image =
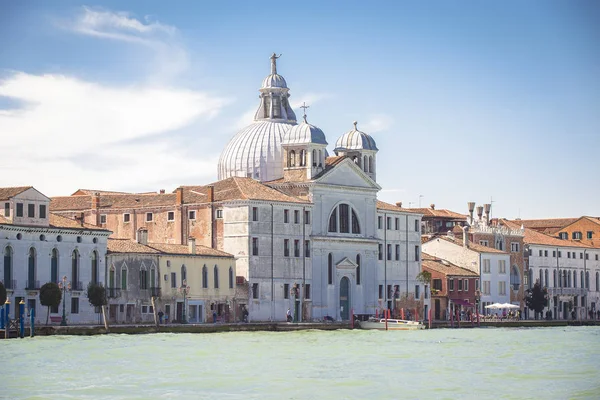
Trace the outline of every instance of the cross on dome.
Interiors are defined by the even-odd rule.
[[[307,123],[307,120],[306,109],[311,107],[309,105],[308,107],[304,101],[302,104],[303,105],[299,107],[302,108],[304,112],[303,115],[304,122]]]

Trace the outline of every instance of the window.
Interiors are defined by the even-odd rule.
[[[566,232],[560,232],[559,234],[559,238],[564,240],[568,239],[568,233]]]
[[[10,217],[10,203],[6,202],[8,203],[5,203],[4,208],[4,216],[6,217]]]
[[[177,287],[176,272],[172,272],[171,275],[171,288],[175,288]]]
[[[145,269],[141,269],[140,272],[140,283],[139,285],[140,289],[145,290],[149,289],[148,288],[148,271]]]
[[[258,221],[258,209],[257,207],[253,207],[252,210],[252,221]]]
[[[378,216],[378,229],[382,229],[383,222],[383,218],[382,216]]]
[[[107,219],[107,215],[106,214],[102,214],[101,216],[100,214],[100,224],[106,224]]]
[[[573,232],[572,235],[572,239],[575,240],[581,240],[582,238],[582,233],[580,232]]]
[[[595,256],[595,261],[599,261],[599,256],[597,253]]]
[[[216,212],[216,218],[218,219],[222,219],[223,217],[223,209],[217,209]]]
[[[147,213],[146,214],[146,222],[152,222],[153,220],[153,213],[149,212]]]
[[[51,252],[51,277],[50,281],[54,283],[58,283],[58,251],[55,247]]]
[[[400,228],[400,220],[399,218],[395,218],[395,230],[399,230]]]
[[[499,282],[498,283],[498,289],[499,295],[506,295],[506,283],[505,281],[501,281]]]
[[[284,255],[285,257],[289,257],[290,250],[289,247],[289,239],[284,239]]]
[[[39,206],[39,218],[44,219],[46,218],[46,205],[42,204],[40,205]]]
[[[378,298],[381,299],[383,298],[383,285],[379,285],[378,290]]]
[[[305,295],[305,299],[310,299],[311,297],[310,284],[305,284],[305,289],[304,293]]]
[[[305,257],[310,257],[310,242],[309,240],[305,240]]]
[[[300,219],[300,211],[298,210],[294,210],[294,222],[295,224],[299,224],[300,222],[299,217]]]
[[[553,255],[552,256],[553,258],[556,257],[556,251],[553,251]]]
[[[484,295],[490,295],[490,281],[483,281],[482,284],[482,290]]]
[[[99,263],[98,254],[95,250],[92,252],[91,263],[91,282],[95,284],[98,284],[99,280]]]
[[[331,285],[333,284],[333,257],[331,253],[329,253],[328,258],[328,284]]]
[[[252,255],[254,256],[258,256],[259,252],[258,242],[258,238],[254,237],[252,239]]]
[[[589,253],[585,253],[585,259],[588,260],[589,260]]]
[[[126,267],[122,267],[121,270],[121,289],[123,290],[127,290],[128,281],[127,276],[128,271]]]
[[[19,217],[23,217],[23,203],[17,203],[16,206],[16,216]]]
[[[539,250],[539,257],[542,257],[543,253],[543,251],[541,250]]]
[[[35,204],[28,204],[28,217],[30,218],[34,218],[35,216]]]
[[[175,212],[173,211],[169,211],[167,214],[167,221],[174,221],[175,219]]]
[[[72,297],[71,300],[71,314],[78,314],[79,312],[79,298],[77,297]]]
[[[207,266],[205,265],[203,265],[202,272],[202,288],[207,289],[208,287],[208,273]]]
[[[490,260],[488,259],[484,259],[483,262],[483,272],[486,273],[490,273]]]
[[[310,224],[310,211],[305,211],[304,214],[304,223],[306,224]]]
[[[289,284],[285,283],[283,286],[284,295],[284,299],[289,299],[290,292],[289,288]]]
[[[196,210],[189,210],[188,215],[188,219],[191,220],[195,220],[196,218]]]
[[[420,259],[420,246],[416,245],[418,246],[415,246],[415,261],[419,261]]]
[[[386,228],[387,230],[391,230],[392,228],[392,219],[391,217],[387,217],[386,220]]]
[[[479,244],[483,246],[489,247],[489,243],[488,240],[481,240],[480,239]]]
[[[391,244],[387,244],[387,260],[391,260],[392,258],[392,246]]]
[[[571,253],[569,252],[567,252],[567,258],[571,258]]]
[[[126,223],[130,222],[130,214],[128,213],[124,213],[123,216],[123,222]]]
[[[498,261],[499,269],[499,273],[502,274],[506,274],[506,260],[500,260]]]
[[[468,279],[464,279],[464,291],[468,291],[469,289]]]
[[[233,285],[234,278],[234,275],[232,267],[230,267],[229,270],[229,287],[231,290],[234,286]]]
[[[548,257],[548,250],[544,250],[544,257]]]
[[[356,257],[356,262],[357,266],[356,271],[356,284],[359,285],[361,284],[361,258],[359,253]]]
[[[219,288],[219,276],[218,267],[219,266],[215,265],[213,271],[214,269],[214,288],[217,289]]]
[[[383,246],[384,245],[380,244],[378,246],[378,258],[379,260],[383,260]]]
[[[182,265],[181,270],[181,286],[185,286],[184,285],[187,280],[187,269],[185,265]]]
[[[458,291],[462,291],[463,289],[463,281],[462,279],[458,279]]]
[[[148,312],[148,306],[146,305],[142,305],[141,308],[141,313],[143,314],[147,314]]]
[[[72,251],[72,275],[71,273],[72,288],[75,290],[81,290],[79,283],[79,254],[77,250]]]
[[[294,240],[294,257],[300,257],[300,245],[299,240]]]
[[[284,212],[284,223],[289,223],[289,210],[285,209]]]
[[[476,279],[475,282],[475,289],[476,291],[479,290],[479,279]]]
[[[561,251],[558,251],[558,257],[561,258],[562,256],[562,255]]]
[[[395,245],[395,260],[399,260],[400,258],[400,245],[396,244],[398,245]]]
[[[587,231],[586,237],[588,238],[586,239],[592,239],[593,237],[593,231]]]
[[[442,290],[442,280],[440,279],[433,279],[433,287],[431,287],[435,290],[440,291]]]
[[[28,264],[28,278],[26,286],[26,289],[35,289],[39,287],[36,283],[36,252],[33,247],[29,249]]]
[[[448,290],[450,291],[454,291],[454,279],[449,279],[448,282]]]
[[[520,250],[520,244],[517,242],[511,242],[511,252],[519,252]]]
[[[415,285],[415,299],[419,300],[418,299],[420,298],[420,287],[419,285]]]
[[[259,299],[259,284],[257,283],[253,283],[252,288],[252,293],[253,299]]]
[[[419,232],[420,231],[419,220],[417,219],[415,219],[414,224],[414,228],[415,232]]]

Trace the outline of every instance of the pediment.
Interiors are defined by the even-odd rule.
[[[336,268],[339,269],[347,269],[349,270],[356,269],[357,265],[357,264],[353,262],[353,261],[346,257],[343,258],[343,259],[336,264]]]
[[[353,162],[349,159],[347,159],[336,165],[330,170],[325,173],[314,182],[318,184],[346,186],[370,189],[379,190],[382,188],[367,175]]]

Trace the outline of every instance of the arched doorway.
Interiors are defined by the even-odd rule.
[[[342,320],[350,320],[350,282],[347,277],[343,277],[340,282],[340,316]]]

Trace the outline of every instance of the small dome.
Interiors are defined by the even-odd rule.
[[[292,126],[289,131],[285,134],[283,139],[282,144],[307,144],[312,143],[326,145],[328,144],[326,140],[325,135],[321,129],[313,125],[309,124],[304,120],[301,124]]]
[[[351,150],[370,150],[379,151],[374,140],[371,136],[357,129],[357,122],[354,122],[354,129],[346,133],[339,138],[336,142],[334,152],[340,151]]]
[[[263,89],[268,88],[287,88],[287,84],[283,76],[280,75],[275,73],[275,74],[268,75],[263,81],[262,84],[261,88]]]

